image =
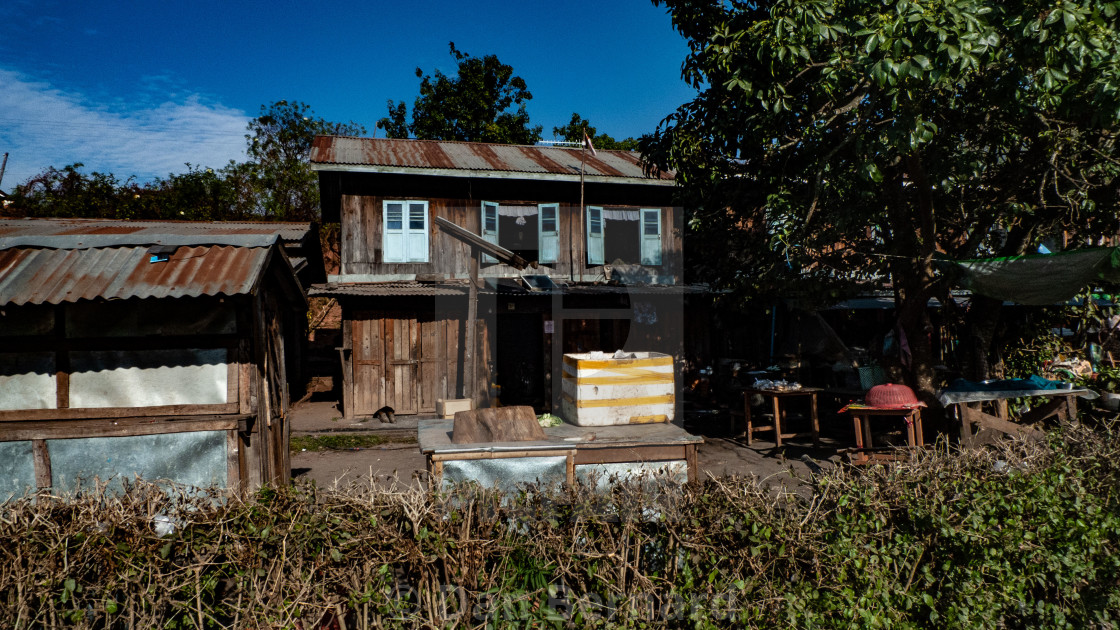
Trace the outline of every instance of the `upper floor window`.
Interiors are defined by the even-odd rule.
[[[429,261],[429,249],[428,236],[429,232],[428,201],[383,201],[383,262],[420,263]]]
[[[481,234],[486,240],[510,250],[524,258],[542,263],[556,263],[559,255],[559,204],[518,205],[504,205],[493,202],[483,201],[482,205],[481,222]],[[493,257],[483,255],[483,261],[490,263],[497,262]]]
[[[588,264],[596,265],[618,261],[625,263],[656,266],[662,264],[662,225],[660,208],[630,209],[605,209],[601,207],[588,206],[586,212]]]

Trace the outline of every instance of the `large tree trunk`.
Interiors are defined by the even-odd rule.
[[[966,320],[967,349],[969,354],[966,377],[972,380],[980,381],[996,377],[992,360],[993,347],[1002,309],[1002,300],[973,294]]]

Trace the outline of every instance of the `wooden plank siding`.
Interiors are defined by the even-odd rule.
[[[442,217],[476,233],[481,231],[481,200],[440,198],[394,197],[367,195],[343,195],[341,199],[341,275],[383,276],[387,279],[413,279],[418,274],[435,274],[450,278],[465,278],[469,276],[470,252],[467,244],[442,234],[434,223],[434,217]],[[422,199],[428,202],[429,220],[429,263],[382,263],[382,210],[384,200]],[[556,263],[541,266],[550,276],[578,281],[594,281],[603,275],[603,266],[586,264],[585,213],[578,205],[561,204],[559,218],[559,255]],[[670,206],[610,204],[603,207],[611,209],[661,208],[662,265],[643,267],[661,278],[671,278],[673,283],[681,283],[682,218],[678,209]],[[521,273],[505,264],[484,264],[479,273],[484,277],[515,277]],[[531,205],[556,202],[550,199],[529,200],[487,199],[505,205]]]

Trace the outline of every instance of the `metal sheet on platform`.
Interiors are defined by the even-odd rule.
[[[662,481],[685,485],[688,481],[688,468],[685,460],[654,462],[630,462],[577,465],[575,469],[576,479],[585,485],[593,485],[599,491],[609,490],[613,480],[621,481],[639,479],[654,483]]]
[[[443,473],[442,482],[445,487],[455,483],[470,481],[476,482],[486,488],[496,488],[508,493],[516,490],[518,485],[536,483],[552,486],[563,484],[566,480],[566,456],[545,456],[543,457],[520,457],[466,460],[451,460],[443,462]]]

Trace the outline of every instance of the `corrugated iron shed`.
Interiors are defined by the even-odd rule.
[[[674,172],[664,172],[649,176],[645,173],[638,153],[627,151],[598,151],[595,156],[577,149],[541,146],[503,145],[489,143],[320,136],[314,139],[310,161],[315,170],[346,170],[387,173],[435,174],[455,177],[480,176],[579,181],[581,164],[587,182],[606,181],[651,185],[674,185]]]
[[[255,290],[272,251],[270,247],[181,246],[163,262],[151,262],[153,256],[147,247],[119,247],[75,249],[14,248],[0,250],[0,305],[51,304],[97,299],[165,298],[247,294]]]
[[[0,237],[8,237],[98,235],[128,235],[145,238],[173,235],[179,236],[256,235],[277,235],[286,243],[302,241],[313,228],[309,223],[275,222],[214,222],[192,221],[131,221],[100,219],[53,218],[14,219],[0,218]]]

